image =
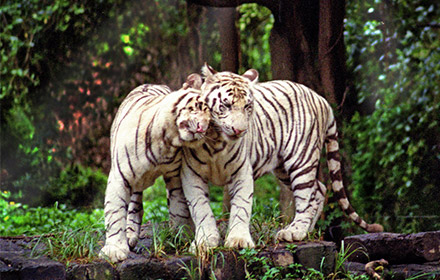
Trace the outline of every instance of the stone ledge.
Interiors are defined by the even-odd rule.
[[[33,259],[23,255],[22,253],[16,253],[8,251],[0,251],[0,259],[1,263],[0,268],[0,279],[5,280],[12,280],[23,279],[35,280],[66,279],[66,273],[65,266],[62,264],[49,259],[45,257]]]
[[[411,277],[420,276],[416,278],[421,280],[426,279],[434,279],[431,277],[435,276],[435,279],[440,279],[440,262],[429,262],[431,263],[419,264],[405,264],[391,265],[385,268],[385,270],[383,273],[384,279],[401,280],[406,279]],[[365,267],[365,263],[353,262],[345,262],[344,266],[346,270],[354,274],[359,275],[366,274]],[[421,276],[422,274],[426,274],[425,276]]]
[[[209,279],[213,274],[218,279],[245,279],[246,274],[244,261],[236,251],[228,250],[220,252],[210,258],[211,262],[202,262],[193,256],[170,257],[159,259],[151,258],[144,253],[138,254],[132,252],[129,259],[114,266],[102,260],[87,264],[81,264],[71,263],[68,268],[63,264],[50,260],[46,257],[30,258],[30,243],[32,238],[0,238],[0,279],[4,280],[31,279],[67,279],[71,280],[78,279],[82,280],[95,279],[102,280],[161,279],[180,279],[185,276],[191,278],[186,268],[200,269],[201,279]],[[384,274],[384,279],[403,279],[425,273],[431,273],[431,276],[416,279],[432,279],[432,275],[436,275],[436,279],[440,279],[440,260],[437,256],[440,245],[439,232],[429,232],[409,235],[384,233],[353,236],[345,238],[345,246],[351,246],[350,250],[355,250],[358,245],[366,248],[368,255],[354,253],[345,264],[345,268],[349,271],[356,274],[365,274],[365,265],[368,261],[383,258],[389,261],[389,265]],[[333,272],[335,267],[336,248],[335,243],[320,241],[318,242],[297,242],[293,253],[282,244],[265,248],[258,251],[257,257],[263,257],[277,265],[286,267],[293,263],[298,263],[306,267],[315,269],[327,275]]]
[[[64,264],[50,260],[45,257],[37,258],[29,258],[30,250],[22,246],[25,242],[21,240],[0,238],[0,245],[2,249],[0,253],[0,279],[5,280],[30,279],[34,280],[45,279],[67,279],[71,280],[76,279],[120,280],[143,279],[180,279],[185,276],[189,276],[187,270],[183,267],[194,268],[201,267],[201,279],[209,279],[213,273],[217,279],[245,279],[245,263],[235,251],[223,251],[210,258],[214,261],[204,263],[192,256],[174,257],[160,259],[154,259],[139,254],[131,253],[129,259],[114,266],[104,261],[99,261],[87,264],[78,264],[72,263],[67,269]],[[317,270],[322,270],[325,275],[334,271],[336,248],[335,244],[331,242],[299,242],[294,253],[285,248],[282,244],[259,251],[257,256],[269,259],[279,266],[287,266],[295,262]]]
[[[440,231],[432,231],[413,234],[381,233],[377,233],[358,235],[346,237],[344,241],[346,247],[351,252],[355,251],[347,260],[354,262],[366,263],[370,260],[386,259],[390,264],[423,263],[440,260]],[[365,253],[361,252],[363,247]]]

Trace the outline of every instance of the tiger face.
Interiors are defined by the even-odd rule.
[[[176,115],[176,124],[179,136],[180,139],[185,142],[195,142],[201,140],[208,128],[211,118],[210,112],[208,106],[203,100],[200,94],[200,91],[192,88],[183,89],[188,92],[185,96],[185,98],[180,102],[175,111]]]
[[[247,131],[248,127],[253,111],[253,96],[250,89],[258,80],[258,72],[253,69],[246,71],[243,75],[239,75],[229,72],[217,72],[212,68],[205,64],[201,71],[205,76],[205,81],[202,86],[202,95],[211,112],[212,120],[218,130],[219,130],[228,138],[233,140],[243,136]]]

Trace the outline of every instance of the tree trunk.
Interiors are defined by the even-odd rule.
[[[320,1],[319,16],[319,40],[318,44],[319,70],[321,78],[322,88],[322,93],[330,103],[340,105],[343,101],[346,84],[345,50],[343,33],[344,29],[343,22],[345,14],[345,1],[337,0],[325,0]]]
[[[235,25],[237,18],[237,13],[236,8],[217,8],[216,11],[217,22],[218,24],[220,36],[220,45],[222,58],[221,63],[221,71],[229,71],[237,74],[240,62],[240,49],[239,34]]]
[[[222,58],[221,63],[221,71],[228,71],[236,73],[238,72],[240,57],[240,49],[239,34],[235,24],[237,19],[237,12],[235,7],[230,8],[218,8],[216,12],[217,21],[219,29],[220,37],[220,45]],[[226,213],[230,212],[231,206],[230,199],[231,199],[228,188],[224,185],[223,192],[223,212]]]

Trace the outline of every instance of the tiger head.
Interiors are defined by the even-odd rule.
[[[254,69],[247,70],[242,76],[231,72],[217,72],[206,63],[202,69],[205,80],[201,87],[203,97],[211,112],[212,121],[217,129],[221,131],[228,139],[235,140],[242,136],[247,132],[249,123],[253,112],[253,96],[250,89],[258,80],[258,72]]]
[[[185,91],[186,93],[176,105],[173,111],[176,118],[176,125],[178,130],[179,138],[187,144],[185,145],[196,142],[202,139],[208,128],[211,118],[210,112],[208,107],[201,97],[201,92],[199,89],[202,82],[200,75],[196,74],[191,74],[183,85],[179,91]]]

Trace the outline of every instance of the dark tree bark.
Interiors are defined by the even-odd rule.
[[[239,34],[237,29],[235,25],[237,18],[237,13],[236,8],[219,8],[216,12],[217,22],[219,27],[220,39],[220,45],[222,58],[221,63],[221,71],[229,71],[237,74],[240,62],[240,47]]]
[[[343,34],[343,22],[345,15],[345,1],[335,0],[325,0],[320,2],[319,17],[319,40],[318,44],[319,68],[323,92],[322,93],[330,103],[339,105],[342,104],[346,87],[346,62],[344,41]]]

